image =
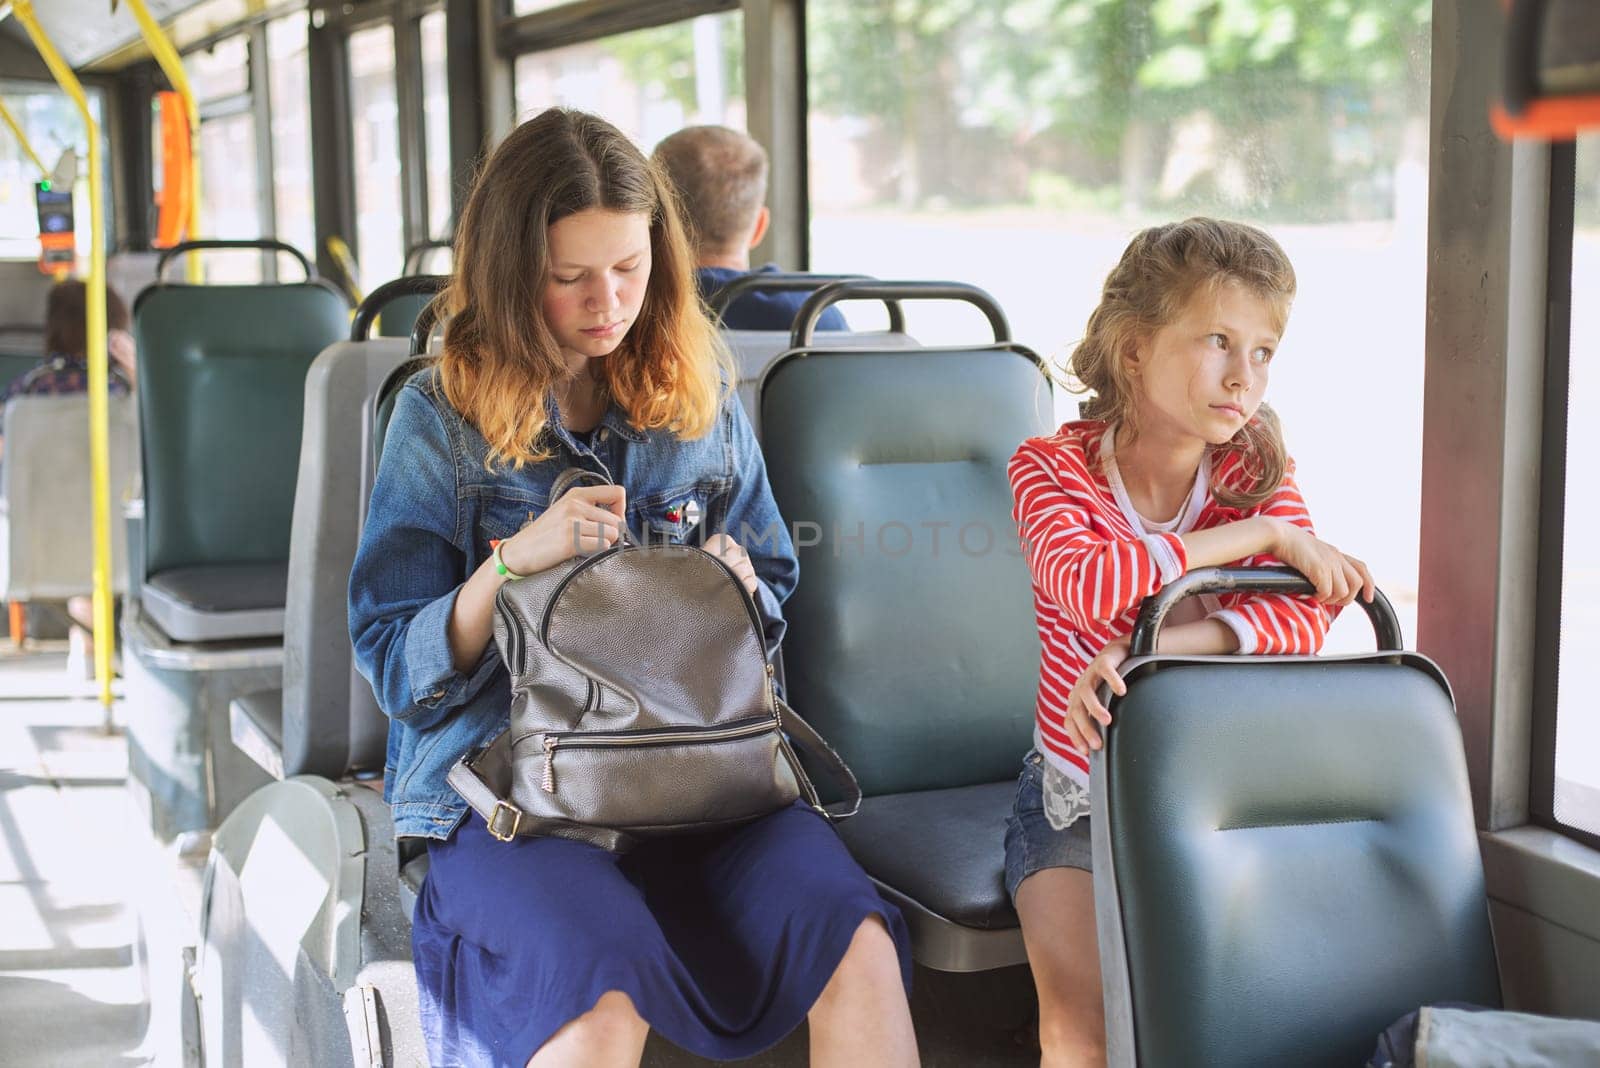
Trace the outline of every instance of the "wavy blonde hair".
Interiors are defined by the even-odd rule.
[[[1230,282],[1240,284],[1267,304],[1277,333],[1285,327],[1296,290],[1295,271],[1280,245],[1264,231],[1242,223],[1197,217],[1147,229],[1135,236],[1105,281],[1102,296],[1067,364],[1074,391],[1093,393],[1081,407],[1083,417],[1109,421],[1132,433],[1137,433],[1137,391],[1128,366],[1137,346],[1180,316],[1192,298]],[[1238,454],[1239,464],[1214,464],[1212,494],[1224,506],[1246,509],[1270,498],[1282,482],[1289,461],[1278,419],[1264,402],[1251,420],[1227,444],[1212,447],[1217,452]],[[1239,470],[1245,474],[1242,487],[1222,484]]]
[[[543,435],[548,419],[544,400],[567,372],[560,348],[542,313],[542,298],[550,275],[548,227],[566,217],[589,209],[648,215],[653,262],[640,315],[616,350],[599,360],[597,377],[607,398],[640,430],[665,429],[686,440],[703,436],[713,425],[732,378],[731,359],[698,298],[689,243],[666,177],[617,128],[594,114],[553,107],[520,125],[496,148],[479,175],[457,227],[454,274],[441,300],[449,319],[440,364],[441,386],[448,401],[479,430],[489,445],[488,462],[518,468],[553,455]]]

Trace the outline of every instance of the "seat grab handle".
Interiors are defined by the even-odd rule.
[[[1298,571],[1286,566],[1262,568],[1226,567],[1202,568],[1186,573],[1143,600],[1130,637],[1130,656],[1146,656],[1155,654],[1158,635],[1163,622],[1174,606],[1185,597],[1210,593],[1263,592],[1294,594],[1315,593],[1314,585]],[[1382,591],[1375,588],[1372,602],[1355,601],[1366,613],[1374,629],[1379,651],[1402,651],[1404,646],[1400,624],[1390,603]]]

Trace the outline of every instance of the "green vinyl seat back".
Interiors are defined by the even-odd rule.
[[[785,606],[784,673],[791,703],[825,736],[855,771],[865,795],[860,812],[838,828],[849,850],[908,921],[916,960],[941,971],[975,971],[1021,964],[1026,954],[1002,879],[1004,825],[1032,728],[1039,653],[1028,572],[1020,553],[1005,467],[1019,442],[1046,427],[1052,399],[1036,357],[1015,345],[1001,344],[973,349],[795,349],[777,359],[761,383],[763,449],[778,508],[795,535],[801,581]]]
[[[1049,425],[1052,397],[1036,356],[1017,345],[998,344],[967,349],[794,349],[773,364],[761,382],[762,444],[778,508],[796,536],[801,582],[786,605],[785,673],[793,703],[846,758],[867,796],[988,783],[1015,776],[1031,736],[1039,655],[1028,571],[1021,555],[1006,470],[1016,446]]]
[[[22,377],[38,365],[41,355],[16,351],[0,351],[0,393],[13,382]]]
[[[377,336],[388,338],[409,338],[418,316],[432,298],[431,295],[422,295],[418,294],[399,297],[389,302],[378,317],[377,324]]]
[[[250,601],[275,600],[281,613],[282,589],[270,590],[287,561],[307,369],[320,351],[349,333],[349,309],[342,297],[318,282],[283,285],[156,285],[145,290],[136,302],[134,324],[140,363],[139,388],[145,495],[144,581],[167,574],[202,575],[204,587],[215,577],[204,569],[225,567],[250,576]],[[201,611],[226,607],[227,597],[204,593]]]
[[[350,337],[352,341],[364,341],[374,335],[385,338],[410,338],[422,313],[441,289],[448,283],[448,276],[407,274],[377,287],[363,299],[353,315]],[[429,316],[426,327],[430,329],[436,317]]]
[[[0,392],[34,368],[45,355],[44,348],[43,329],[40,325],[32,323],[0,323]]]
[[[1387,652],[1329,657],[1190,657],[1142,655],[1136,627],[1133,657],[1123,669],[1128,693],[1112,700],[1106,747],[1091,757],[1093,871],[1111,1065],[1337,1065],[1364,1064],[1380,1032],[1406,1013],[1438,1001],[1499,1005],[1497,970],[1461,738],[1449,687],[1438,667],[1421,654],[1400,651],[1399,629],[1384,601],[1371,610]],[[1206,569],[1189,573],[1146,602],[1172,604],[1185,593],[1241,589],[1246,569]],[[1273,575],[1310,587],[1288,569],[1269,569]]]

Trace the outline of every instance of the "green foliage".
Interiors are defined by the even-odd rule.
[[[1340,184],[1335,147],[1291,126],[1305,123],[1330,129],[1371,116],[1393,129],[1399,116],[1425,114],[1430,0],[1007,0],[813,0],[807,7],[810,105],[817,113],[863,117],[904,155],[928,154],[923,142],[933,135],[959,140],[975,128],[1041,154],[1073,159],[1084,173],[1139,169],[1137,153],[1128,151],[1129,130],[1169,132],[1173,124],[1200,114],[1210,115],[1221,128],[1260,131],[1263,142],[1252,147],[1267,172],[1275,161],[1331,165],[1328,182]],[[1324,183],[1285,173],[1277,190],[1315,207],[1330,192]],[[938,190],[925,178],[915,183],[920,196]]]
[[[696,60],[693,21],[682,21],[604,39],[601,46],[621,63],[628,81],[643,90],[675,101],[691,114],[696,106]],[[728,20],[721,25],[720,46],[723,82],[737,95],[743,92],[743,45],[737,20]]]

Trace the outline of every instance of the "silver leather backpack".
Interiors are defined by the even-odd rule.
[[[802,799],[828,819],[846,819],[860,804],[860,788],[842,760],[777,694],[756,605],[734,573],[717,557],[693,545],[641,544],[625,531],[616,546],[504,584],[496,595],[494,636],[511,676],[510,728],[487,746],[468,753],[450,770],[448,781],[486,821],[492,835],[508,842],[519,835],[566,837],[622,852],[642,838],[730,827],[768,814]],[[792,745],[797,744],[841,786],[843,812],[824,809]],[[551,501],[579,482],[605,482],[594,472],[571,468],[552,486]]]

